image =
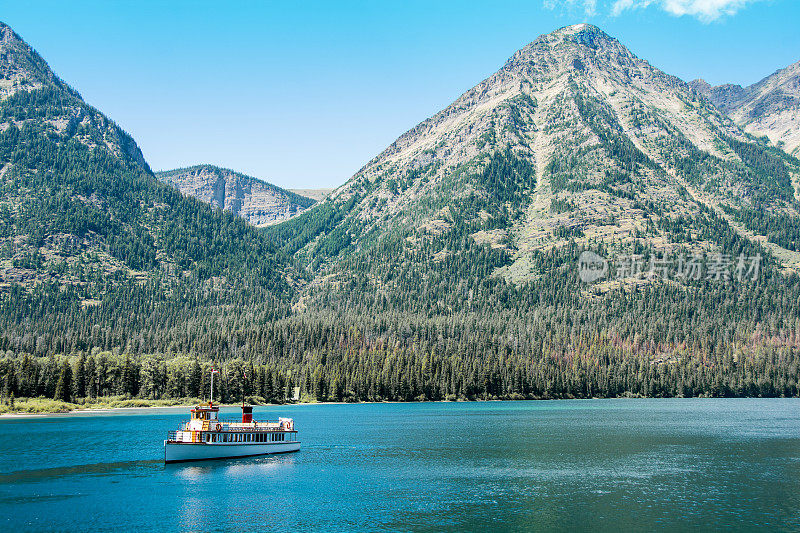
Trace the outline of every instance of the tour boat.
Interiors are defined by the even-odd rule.
[[[170,432],[164,443],[164,454],[165,463],[244,457],[298,451],[300,446],[293,420],[289,418],[280,418],[276,421],[254,421],[252,417],[252,406],[242,405],[242,420],[219,420],[219,406],[213,404],[213,399],[206,404],[196,406],[190,410],[191,418],[181,430]]]

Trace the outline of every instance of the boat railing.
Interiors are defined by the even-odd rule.
[[[233,425],[244,428],[253,427],[251,428],[268,429],[273,429],[277,430],[280,429],[281,425],[279,421],[260,421],[244,422],[240,419],[220,419],[212,421],[212,427],[215,423],[219,423],[227,425]]]
[[[211,419],[206,427],[204,423],[204,427],[201,431],[215,431],[217,424],[221,425],[223,430],[242,432],[256,431],[261,432],[297,432],[294,430],[290,430],[281,425],[279,421],[264,421],[242,422],[241,419]],[[190,431],[187,426],[183,431]]]

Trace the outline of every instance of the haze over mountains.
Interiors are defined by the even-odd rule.
[[[257,362],[320,399],[436,399],[462,397],[549,397],[636,394],[797,394],[800,279],[799,161],[763,139],[756,138],[688,84],[653,67],[596,27],[579,23],[542,36],[517,52],[498,70],[441,111],[403,135],[327,198],[284,222],[258,229],[235,214],[263,224],[309,206],[311,202],[232,171],[203,165],[159,175],[205,202],[179,194],[152,174],[134,141],[51,72],[43,60],[6,26],[1,26],[0,190],[0,348],[14,357],[91,354],[98,350],[150,357],[136,372],[161,373],[159,357],[197,357]],[[708,269],[708,257],[764,257],[761,275],[661,279],[630,271],[588,285],[578,278],[577,256],[591,249],[610,260],[634,253],[644,261],[699,255]]]

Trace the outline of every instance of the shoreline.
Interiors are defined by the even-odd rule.
[[[178,409],[188,409],[193,407],[197,404],[177,404],[173,405],[137,406],[111,407],[103,407],[80,409],[76,409],[60,412],[55,411],[51,412],[24,412],[0,413],[0,419],[9,418],[28,418],[51,417],[66,416],[82,414],[96,414],[143,410],[141,411]],[[214,404],[220,407],[237,407],[241,404]],[[286,404],[263,404],[256,407],[288,405]],[[297,404],[288,404],[292,406]]]
[[[297,402],[280,404],[276,403],[264,404],[250,404],[254,407],[273,407],[327,405],[363,405],[386,404],[424,404],[447,403],[477,403],[531,401],[579,401],[602,400],[687,400],[694,399],[698,400],[717,399],[739,400],[800,399],[796,397],[785,396],[765,397],[752,396],[744,397],[708,397],[704,396],[682,397],[655,397],[622,396],[618,397],[564,398],[510,399],[445,400],[417,401],[373,401],[351,402]],[[129,411],[142,411],[180,409],[188,409],[197,405],[196,403],[186,404],[142,406],[103,407],[80,409],[73,409],[68,411],[0,413],[0,420],[7,419],[16,419],[71,416],[83,414],[89,415],[107,413],[117,413]],[[236,403],[234,404],[216,404],[220,407],[238,407],[242,404]]]
[[[28,418],[51,417],[72,415],[79,414],[94,414],[108,412],[114,412],[140,410],[158,410],[193,407],[190,405],[175,405],[173,406],[148,406],[126,407],[91,408],[83,409],[73,409],[68,411],[58,412],[42,412],[38,413],[26,412],[0,413],[0,419],[7,418]]]

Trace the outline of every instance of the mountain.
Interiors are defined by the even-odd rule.
[[[464,274],[502,278],[517,283],[540,278],[544,272],[536,257],[574,245],[632,251],[643,245],[659,253],[675,253],[680,249],[718,253],[729,239],[728,229],[758,249],[761,241],[791,269],[800,266],[796,193],[800,162],[752,138],[679,79],[661,72],[594,26],[580,23],[541,37],[514,54],[499,71],[462,95],[454,103],[400,137],[328,198],[327,202],[275,230],[275,242],[296,255],[326,283],[349,278],[355,268],[375,290],[390,291],[405,278],[397,272],[412,272],[449,262],[465,261]],[[472,255],[486,256],[486,264],[477,269]],[[407,290],[418,291],[425,286],[411,285]]]
[[[746,131],[759,136],[767,136],[774,143],[794,156],[800,156],[800,61],[784,69],[779,70],[756,83],[747,87],[729,84],[713,87],[703,80],[695,80],[689,84],[699,93],[704,95],[721,110],[727,114]]]
[[[405,133],[322,202],[290,221],[265,229],[274,244],[314,279],[300,288],[288,323],[310,329],[323,352],[299,365],[286,362],[285,371],[295,373],[306,367],[317,398],[370,398],[539,397],[623,394],[666,395],[732,395],[780,389],[795,396],[800,290],[800,221],[797,196],[800,161],[762,140],[752,137],[684,82],[653,67],[596,27],[579,23],[542,36],[512,55],[502,68],[466,92],[446,108]],[[581,278],[581,259],[586,252],[604,276],[590,284]],[[781,378],[745,376],[757,368]],[[298,338],[291,349],[298,354],[307,344]]]
[[[260,233],[239,218],[182,195],[155,178],[132,137],[90,104],[51,71],[43,59],[6,25],[0,25],[0,179],[0,343],[15,350],[77,349],[93,342],[82,332],[93,331],[99,336],[132,339],[129,335],[151,328],[158,330],[199,318],[201,312],[211,316],[235,301],[251,315],[274,316],[289,308],[278,300],[291,289],[292,270],[276,259],[276,251]],[[224,313],[232,318],[237,314],[229,310]]]
[[[14,122],[18,128],[27,119],[34,122],[38,118],[53,132],[71,137],[88,146],[101,145],[115,156],[134,162],[144,168],[148,168],[143,155],[132,138],[95,109],[82,102],[79,94],[56,76],[41,57],[7,26],[0,22],[0,100],[6,103],[6,108],[24,108],[24,116],[14,117],[7,110],[3,117],[3,128],[6,129]],[[46,100],[59,97],[58,108]],[[38,98],[29,98],[35,94]]]
[[[209,165],[198,165],[186,168],[157,172],[156,176],[162,181],[173,186],[183,193],[239,216],[256,226],[264,226],[287,220],[311,206],[315,200],[283,189],[258,179],[231,170]]]

